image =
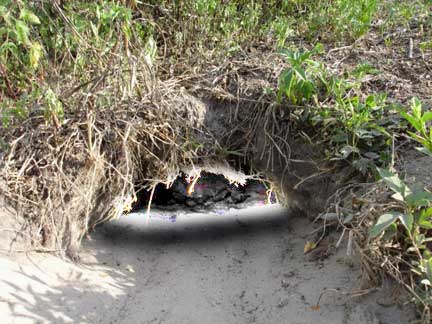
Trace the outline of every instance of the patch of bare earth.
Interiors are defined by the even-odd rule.
[[[378,93],[386,93],[391,102],[406,104],[410,98],[417,97],[426,104],[432,105],[432,54],[431,50],[423,51],[420,44],[428,39],[428,35],[419,26],[410,30],[403,28],[398,28],[392,32],[383,35],[377,31],[373,31],[367,34],[350,46],[330,49],[326,57],[326,61],[329,67],[338,74],[354,70],[359,63],[367,62],[380,72],[375,75],[366,75],[362,81],[362,88],[365,94]]]

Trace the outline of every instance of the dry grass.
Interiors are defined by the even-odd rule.
[[[203,124],[204,108],[201,103],[168,82],[160,83],[151,78],[148,67],[143,60],[136,67],[135,72],[127,78],[121,73],[111,75],[85,86],[87,91],[74,92],[63,104],[70,105],[61,124],[54,115],[50,121],[37,112],[21,124],[2,132],[11,144],[2,164],[1,175],[6,185],[2,192],[28,222],[33,238],[33,243],[48,248],[66,249],[70,256],[75,256],[79,241],[90,227],[120,214],[125,201],[134,194],[134,187],[141,183],[148,187],[160,182],[167,182],[177,175],[181,166],[189,164],[201,153],[187,148],[188,142],[192,140],[196,133],[201,135],[201,141],[206,144],[212,140],[199,131]],[[110,91],[114,99],[110,107],[104,110],[94,109],[94,103],[104,97]],[[70,88],[66,86],[62,93],[67,93]]]

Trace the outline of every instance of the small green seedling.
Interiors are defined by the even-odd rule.
[[[422,104],[418,98],[412,98],[411,103],[411,107],[412,113],[410,114],[403,110],[399,109],[400,114],[404,117],[417,132],[417,133],[412,132],[408,132],[411,137],[416,141],[423,145],[423,147],[418,147],[417,150],[432,157],[432,128],[429,124],[432,120],[432,111],[422,112]]]

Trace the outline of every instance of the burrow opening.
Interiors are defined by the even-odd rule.
[[[134,212],[148,208],[151,200],[151,208],[156,208],[160,210],[172,211],[195,212],[208,212],[218,210],[227,210],[231,208],[241,209],[253,206],[261,206],[278,203],[278,199],[276,193],[272,191],[269,185],[263,180],[255,178],[249,178],[243,183],[230,182],[224,175],[207,172],[202,172],[197,176],[193,177],[181,172],[173,182],[168,184],[159,183],[154,189],[153,194],[151,189],[147,189],[141,186],[136,186],[137,200],[133,206],[132,211]]]

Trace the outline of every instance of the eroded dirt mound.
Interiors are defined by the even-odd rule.
[[[160,183],[169,184],[186,168],[193,170],[197,167],[224,163],[239,171],[246,164],[252,173],[258,173],[269,182],[275,191],[292,206],[312,214],[322,209],[328,195],[337,184],[331,170],[321,163],[321,151],[312,145],[301,144],[296,137],[296,130],[291,127],[289,115],[262,94],[263,85],[276,82],[277,73],[266,67],[252,78],[248,78],[247,68],[237,85],[231,85],[227,90],[247,96],[248,100],[223,97],[217,97],[215,93],[202,90],[200,99],[191,95],[174,80],[160,82],[154,79],[144,62],[144,58],[140,58],[136,74],[128,77],[146,79],[147,90],[134,88],[124,93],[128,75],[124,75],[122,81],[114,76],[107,76],[105,82],[110,85],[111,109],[99,110],[94,108],[94,103],[106,97],[106,89],[94,87],[90,97],[76,93],[71,94],[63,104],[75,107],[66,111],[62,124],[55,120],[50,121],[39,111],[35,110],[32,117],[10,129],[1,129],[2,135],[11,145],[1,161],[0,175],[5,184],[0,193],[25,219],[32,235],[33,243],[49,249],[66,250],[71,257],[76,257],[81,238],[94,226],[109,219],[117,217],[127,210],[136,198],[136,187],[152,190]],[[205,81],[198,87],[205,88]],[[223,174],[229,180],[230,174]]]

